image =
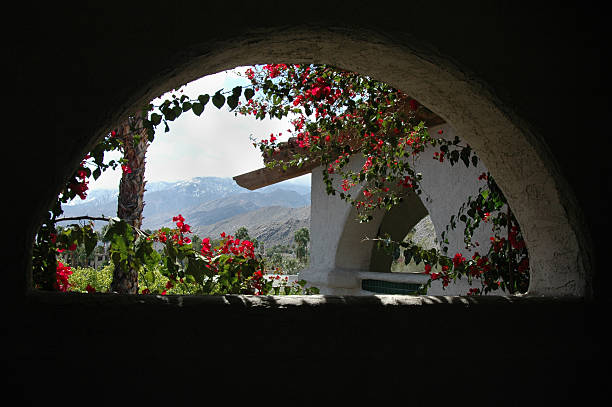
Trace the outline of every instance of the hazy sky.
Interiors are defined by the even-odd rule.
[[[279,140],[286,140],[290,134],[286,131],[291,127],[288,120],[269,119],[257,120],[252,117],[236,116],[225,105],[219,110],[209,101],[204,111],[199,117],[190,112],[184,114],[173,122],[169,122],[170,131],[165,134],[163,123],[158,126],[154,141],[149,147],[147,153],[145,178],[148,182],[161,181],[175,181],[207,176],[231,177],[263,167],[263,161],[259,149],[254,147],[249,139],[249,134],[258,139],[267,138],[270,133],[283,133]],[[221,88],[229,90],[235,86],[250,84],[246,78],[236,75],[236,71],[244,72],[245,68],[236,68],[235,70],[222,72],[199,79],[183,87],[183,93],[193,98],[205,93],[212,95]],[[96,181],[90,181],[90,189],[118,189],[121,172],[109,169]],[[293,181],[308,184],[311,178],[307,175]],[[157,105],[170,95],[154,100],[153,104]],[[120,154],[112,155],[108,154],[108,159],[119,158]]]

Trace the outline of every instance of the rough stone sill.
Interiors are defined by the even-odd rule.
[[[278,296],[231,295],[214,296],[148,295],[137,295],[98,293],[91,294],[83,293],[73,293],[47,292],[36,290],[30,290],[25,297],[25,304],[76,305],[92,305],[108,307],[125,306],[139,306],[204,307],[264,308],[277,309],[303,307],[307,308],[318,307],[409,307],[432,306],[459,306],[464,307],[485,305],[524,304],[583,303],[585,298],[570,296],[565,297],[519,296],[425,296],[390,295],[352,296],[324,295]]]

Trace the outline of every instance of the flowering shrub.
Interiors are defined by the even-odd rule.
[[[74,268],[72,274],[69,278],[69,282],[70,286],[69,291],[86,293],[103,292],[109,292],[111,282],[113,273],[113,265],[107,265],[98,270],[91,268]]]
[[[274,286],[273,281],[265,277],[265,262],[255,254],[253,242],[246,240],[241,240],[222,232],[219,244],[213,248],[208,237],[203,239],[200,250],[195,250],[190,237],[191,227],[185,221],[184,217],[179,214],[173,218],[176,228],[162,228],[149,235],[129,225],[121,219],[111,217],[104,239],[111,241],[111,251],[112,267],[122,267],[137,270],[140,290],[140,294],[241,294],[266,295],[279,291]],[[319,292],[315,287],[306,288],[304,280],[285,287],[281,293],[290,294],[311,294]],[[79,291],[99,292],[103,289],[89,280],[90,289],[80,284]],[[162,246],[159,253],[153,245]]]

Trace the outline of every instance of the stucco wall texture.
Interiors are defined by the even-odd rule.
[[[360,400],[434,403],[471,401],[485,405],[558,405],[592,402],[602,395],[609,378],[609,334],[606,329],[610,277],[604,268],[608,254],[609,209],[608,200],[610,162],[601,156],[607,149],[608,73],[606,14],[587,2],[542,2],[532,3],[468,1],[354,2],[226,2],[170,3],[110,2],[69,5],[20,3],[6,15],[6,100],[11,102],[5,117],[6,158],[4,162],[7,223],[3,280],[6,296],[2,332],[3,391],[21,398],[21,405],[60,399],[64,405],[157,403],[161,400],[201,402],[216,394],[226,399],[256,402],[266,398],[252,388],[275,378],[280,386],[272,396],[309,404],[326,400],[344,404]],[[325,63],[366,74],[400,88],[439,115],[477,151],[506,194],[526,237],[534,272],[529,296],[508,298],[427,297],[410,300],[391,297],[321,296],[295,299],[205,298],[169,298],[47,294],[30,291],[31,244],[41,218],[81,158],[106,132],[153,98],[201,76],[242,65],[278,63]]]

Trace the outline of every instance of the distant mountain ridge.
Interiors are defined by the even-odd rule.
[[[206,177],[199,177],[185,181],[148,183],[144,197],[145,203],[143,214],[143,229],[156,229],[160,227],[173,225],[172,218],[180,212],[197,235],[215,238],[222,232],[233,233],[241,226],[247,227],[252,237],[259,238],[267,244],[287,244],[292,241],[294,231],[302,227],[309,227],[310,205],[310,186],[287,183],[280,185],[273,185],[254,191],[250,191],[237,185],[232,178]],[[77,201],[64,207],[64,216],[68,217],[85,215],[94,216],[116,216],[118,191],[108,190],[95,190],[90,192],[87,200],[81,203]],[[96,229],[102,228],[103,223],[97,222]]]

